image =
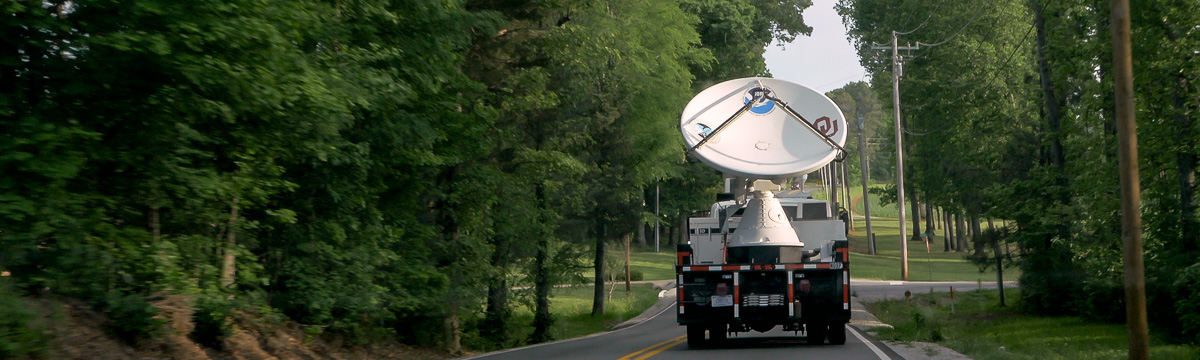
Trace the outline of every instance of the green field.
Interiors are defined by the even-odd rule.
[[[913,301],[893,300],[865,304],[867,310],[878,317],[882,322],[893,325],[894,329],[882,328],[874,329],[879,339],[906,342],[912,341],[935,342],[976,359],[1127,359],[1126,329],[1123,325],[1090,322],[1074,317],[1039,317],[1021,314],[1018,290],[1007,289],[1008,307],[1000,307],[995,289],[956,293],[955,314],[950,313],[949,293],[915,294]],[[1200,347],[1168,344],[1152,339],[1150,350],[1152,359],[1200,359]]]
[[[639,271],[643,273],[643,280],[666,280],[675,278],[675,265],[677,258],[674,246],[660,246],[660,252],[657,253],[653,252],[653,248],[638,250],[631,254],[631,271]]]

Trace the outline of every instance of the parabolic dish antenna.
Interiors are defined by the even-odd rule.
[[[701,161],[727,174],[754,179],[783,179],[810,173],[824,166],[839,156],[847,136],[846,123],[841,111],[833,101],[814,89],[787,81],[770,78],[753,77],[729,80],[707,88],[692,99],[683,111],[680,130],[686,143]],[[805,121],[812,126],[806,126],[800,121]]]

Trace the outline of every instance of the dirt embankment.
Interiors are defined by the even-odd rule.
[[[109,335],[105,330],[108,319],[102,314],[92,310],[81,301],[70,299],[34,299],[30,301],[36,311],[42,315],[41,323],[53,336],[43,357],[49,359],[107,359],[264,360],[353,359],[445,359],[454,357],[449,354],[430,349],[416,348],[397,343],[349,347],[339,341],[307,336],[298,324],[290,323],[279,325],[257,319],[248,313],[234,315],[233,333],[223,341],[221,349],[214,349],[200,345],[188,337],[194,327],[192,320],[192,298],[181,295],[167,295],[151,303],[160,311],[158,317],[166,321],[159,336],[130,345]]]

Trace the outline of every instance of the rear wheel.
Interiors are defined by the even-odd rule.
[[[819,345],[823,344],[828,330],[827,325],[822,323],[810,323],[806,325],[806,331],[807,335],[806,342],[811,345]]]
[[[705,340],[705,335],[706,327],[699,325],[686,325],[687,339],[687,343],[689,347],[694,348],[698,348],[703,347]]]
[[[844,345],[846,341],[846,332],[849,331],[845,328],[845,324],[830,324],[828,333],[829,343],[835,345]]]

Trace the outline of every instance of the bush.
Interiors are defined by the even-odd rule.
[[[1186,341],[1195,344],[1200,344],[1200,263],[1198,263],[1186,268],[1175,284],[1179,289],[1178,294],[1180,295],[1175,304],[1181,327],[1180,334]]]
[[[8,284],[0,282],[0,359],[17,358],[29,354],[35,354],[44,351],[51,335],[44,329],[36,325],[37,314],[29,309],[24,300],[17,296]]]
[[[625,274],[623,268],[619,269],[614,273],[610,271],[606,277],[610,281],[625,281]],[[631,269],[630,274],[631,281],[640,281],[644,279],[644,274],[640,271]]]
[[[110,318],[106,329],[110,334],[127,343],[132,344],[141,339],[156,337],[160,334],[161,326],[167,321],[154,317],[159,313],[141,294],[122,294],[118,292],[112,292],[105,297],[99,307]]]
[[[194,327],[189,337],[199,344],[215,349],[221,350],[223,346],[223,340],[232,334],[232,325],[229,319],[231,307],[230,302],[218,296],[203,296],[197,300],[192,318]]]

